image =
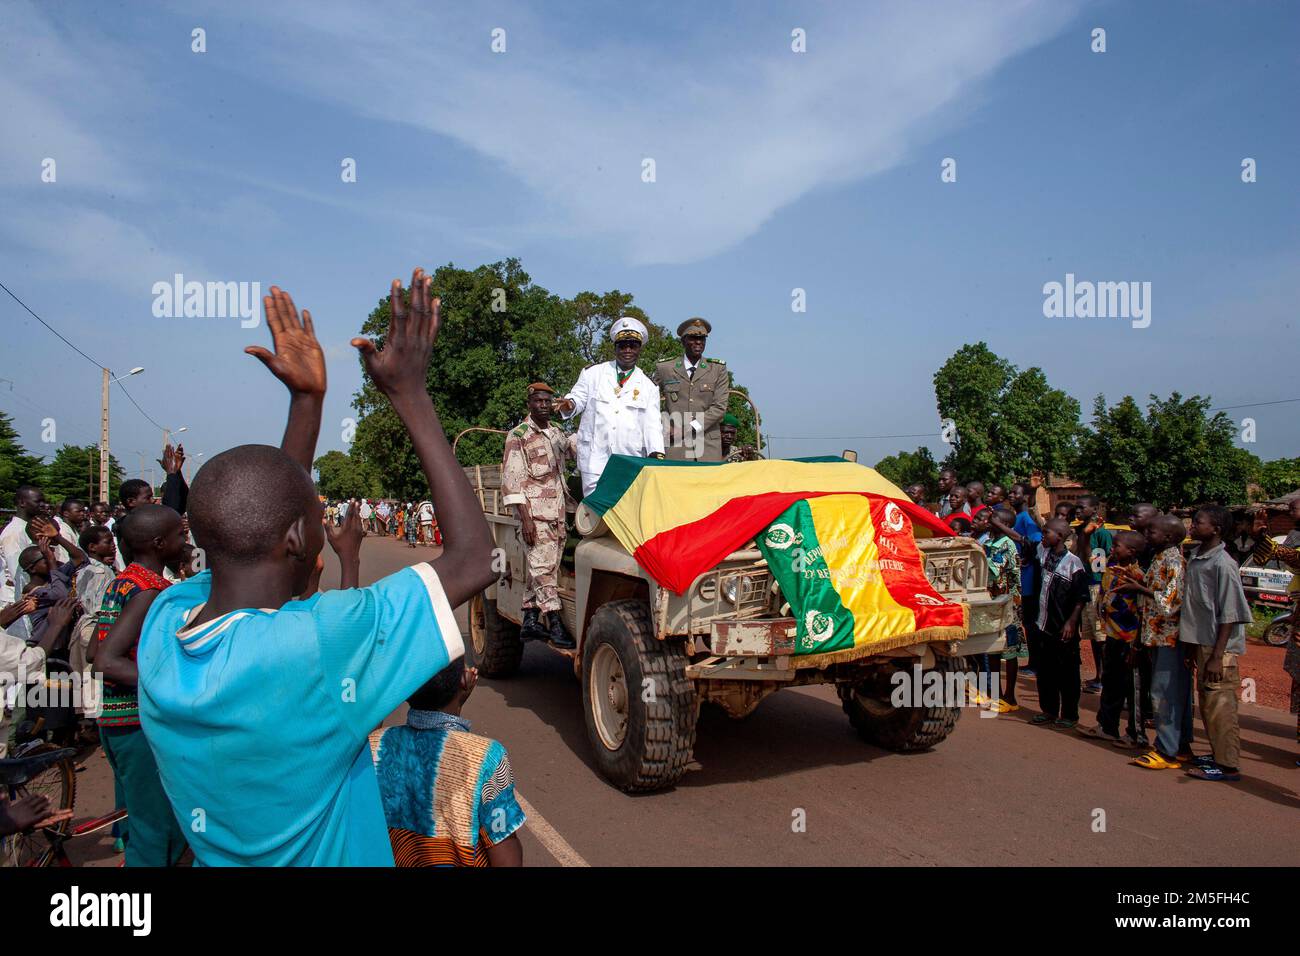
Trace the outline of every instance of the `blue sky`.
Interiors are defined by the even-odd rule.
[[[238,442],[278,442],[287,398],[243,347],[270,337],[233,319],[154,318],[152,284],[181,271],[187,279],[278,283],[313,313],[329,359],[330,388],[320,449],[338,448],[361,373],[347,343],[393,277],[448,262],[467,267],[516,255],[536,282],[562,295],[620,288],[667,327],[697,313],[714,322],[710,347],[754,393],[779,456],[858,449],[866,462],[923,443],[943,455],[931,376],[953,350],[978,339],[1022,367],[1036,365],[1089,410],[1095,394],[1209,393],[1218,407],[1296,398],[1294,302],[1300,198],[1294,179],[1300,7],[1290,4],[995,2],[808,4],[181,4],[5,3],[0,16],[0,279],[99,363],[147,371],[126,383],[145,412],[209,456]],[[0,320],[10,347],[0,368],[0,408],[12,414],[29,449],[41,454],[41,419],[54,417],[61,443],[98,440],[99,373],[0,293]],[[1069,274],[1096,281],[1150,281],[1152,325],[1139,330],[1123,319],[1045,319],[1042,286]],[[1251,450],[1266,458],[1300,454],[1300,402],[1231,410],[1258,423]],[[114,388],[112,448],[130,471],[158,454],[159,432]],[[1241,183],[1242,158],[1257,160],[1258,183]],[[943,158],[957,160],[957,182],[939,181]],[[807,53],[790,51],[793,28],[807,30]],[[791,289],[806,289],[807,312],[791,312]],[[206,30],[207,53],[190,52],[193,28]],[[357,182],[340,180],[342,158],[357,160]],[[655,158],[657,182],[641,182],[642,158]],[[506,29],[506,53],[491,52],[491,30]],[[1106,53],[1090,51],[1093,28],[1106,29]],[[57,160],[57,182],[40,181],[44,158]]]

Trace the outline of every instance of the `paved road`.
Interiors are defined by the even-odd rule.
[[[533,820],[523,834],[527,864],[658,865],[1205,865],[1207,843],[1217,864],[1293,865],[1300,856],[1300,768],[1296,768],[1295,718],[1283,711],[1247,704],[1242,709],[1245,781],[1211,785],[1172,771],[1147,771],[1128,765],[1124,753],[1065,732],[1028,725],[1038,703],[1032,680],[1022,679],[1021,712],[989,720],[967,711],[948,740],[930,753],[898,755],[865,744],[853,733],[832,691],[824,687],[786,690],[766,700],[750,718],[736,722],[710,707],[701,716],[696,754],[700,766],[671,791],[631,796],[612,789],[590,763],[578,684],[567,661],[541,647],[528,645],[520,673],[509,680],[482,680],[465,710],[475,730],[505,743]],[[368,537],[363,550],[363,584],[434,552]],[[111,776],[98,751],[80,776],[79,818],[105,811],[111,803]],[[74,848],[77,859],[100,866],[117,863],[106,838]],[[1098,697],[1084,695],[1084,723],[1091,723]],[[325,583],[337,582],[337,566],[329,565]],[[1095,831],[1100,812],[1104,810],[1104,833]],[[1207,749],[1198,726],[1197,751]]]

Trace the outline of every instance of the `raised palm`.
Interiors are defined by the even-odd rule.
[[[351,343],[361,354],[367,372],[378,387],[386,394],[402,391],[423,391],[432,350],[440,325],[440,299],[431,294],[431,279],[420,267],[413,271],[408,304],[404,302],[400,280],[393,279],[390,290],[390,325],[383,349],[379,351],[369,339],[361,337],[353,338]]]
[[[259,346],[246,347],[245,352],[259,359],[291,392],[318,395],[324,395],[326,390],[326,371],[323,351],[316,336],[310,312],[303,309],[301,319],[290,295],[276,286],[270,286],[270,295],[262,297],[268,326],[272,334],[274,353]]]

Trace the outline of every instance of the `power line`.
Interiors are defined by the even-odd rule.
[[[75,351],[98,368],[102,370],[105,366],[97,362],[66,338],[32,310],[6,286],[0,281],[0,288],[39,322]]]
[[[156,427],[162,430],[167,430],[163,427],[144,411],[126,389],[120,380],[116,382],[121,390],[142,415]]]
[[[1252,407],[1258,407],[1300,402],[1300,397],[1291,399],[1243,404],[1231,406],[1227,406],[1209,409],[1209,411],[1221,411]]]
[[[93,359],[65,337],[56,329],[38,315],[4,284],[0,281],[0,288],[34,318],[71,348],[101,371],[107,370],[111,376],[111,369]],[[135,408],[152,424],[161,430],[166,429],[150,417],[127,390],[119,379],[113,379]]]

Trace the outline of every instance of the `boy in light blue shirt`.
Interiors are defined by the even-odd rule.
[[[439,559],[404,569],[368,588],[358,589],[360,534],[355,516],[329,537],[343,564],[343,589],[302,599],[324,541],[323,511],[310,476],[326,381],[324,359],[308,311],[299,316],[289,296],[274,286],[264,302],[276,352],[249,348],[291,391],[290,417],[281,449],[246,444],[212,458],[195,477],[189,500],[190,525],[209,570],[167,590],[148,611],[138,649],[140,717],[167,795],[199,863],[207,865],[392,865],[393,860],[366,736],[403,700],[464,651],[452,609],[492,582],[491,535],[470,485],[456,462],[426,389],[427,368],[441,317],[427,275],[416,269],[407,306],[400,282],[393,281],[390,297],[391,320],[382,352],[366,339],[354,339],[370,377],[389,399],[408,432],[444,521],[446,545]]]

